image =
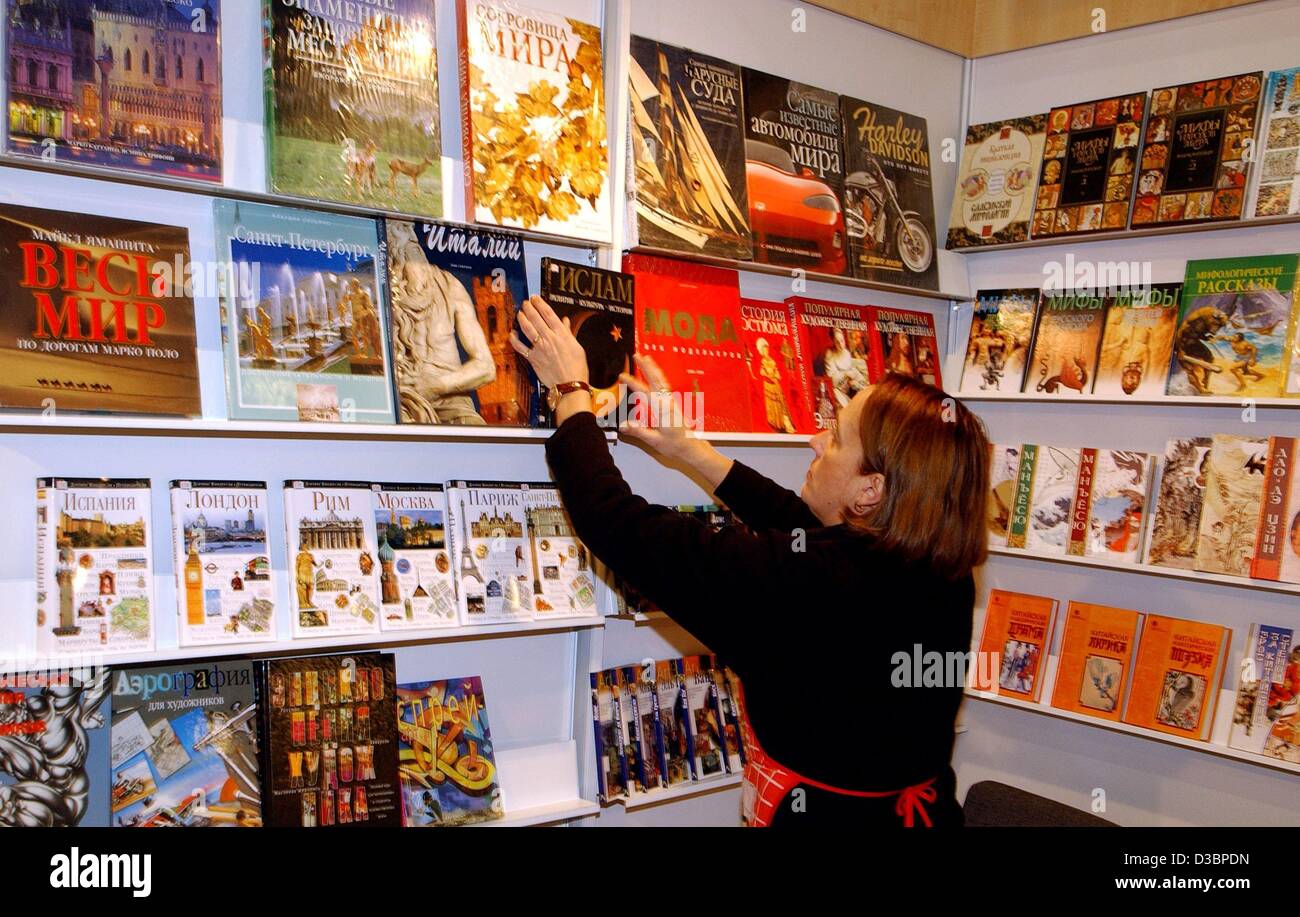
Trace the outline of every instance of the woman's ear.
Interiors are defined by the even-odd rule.
[[[883,501],[885,493],[885,480],[883,475],[878,472],[859,476],[856,489],[850,507],[853,513],[860,516],[867,514]]]

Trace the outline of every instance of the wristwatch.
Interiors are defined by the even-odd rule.
[[[549,388],[547,396],[548,407],[553,413],[558,407],[559,401],[565,395],[580,390],[584,390],[591,394],[593,389],[588,382],[579,380],[559,383]]]

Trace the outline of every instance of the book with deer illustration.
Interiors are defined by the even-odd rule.
[[[1208,742],[1212,730],[1222,676],[1231,642],[1231,629],[1214,624],[1149,614],[1144,623],[1122,722],[1174,735]]]
[[[461,625],[496,624],[527,620],[533,618],[534,596],[533,564],[525,501],[526,485],[518,482],[457,480],[447,483],[450,553],[455,565]]]
[[[976,689],[1036,702],[1041,695],[1058,603],[1052,598],[993,589],[989,597],[979,649],[981,654],[997,661],[996,684],[975,684]]]
[[[1292,763],[1300,763],[1300,646],[1296,645],[1294,629],[1260,623],[1251,626],[1236,693],[1229,747],[1252,752]]]
[[[1195,569],[1205,572],[1248,577],[1254,555],[1269,449],[1269,439],[1215,433],[1206,466],[1204,498],[1198,536]]]
[[[1270,72],[1260,102],[1260,137],[1262,150],[1255,176],[1253,199],[1246,212],[1258,218],[1300,213],[1300,67]]]
[[[1209,456],[1212,444],[1210,436],[1170,440],[1167,444],[1155,494],[1152,528],[1147,540],[1146,562],[1150,564],[1189,570],[1195,567]]]
[[[395,631],[456,626],[459,619],[455,588],[455,575],[447,531],[446,498],[442,484],[422,483],[370,483],[377,548],[382,631]]]
[[[1040,294],[1038,289],[1023,288],[999,290],[982,290],[977,294],[959,391],[966,393],[989,392],[1020,392],[1023,384],[1027,355],[1032,341],[1035,318]]]
[[[1132,662],[1144,618],[1143,612],[1071,601],[1066,612],[1058,665],[1051,702],[1053,707],[1113,721],[1119,721],[1123,710],[1123,698],[1132,674]]]
[[[1104,297],[1081,292],[1044,290],[1041,296],[1031,352],[1027,361],[1022,392],[1070,397],[1081,397],[1091,393],[1097,372],[1098,356],[1105,323],[1106,301]]]
[[[1140,398],[1158,398],[1165,393],[1167,373],[1172,355],[1181,297],[1181,283],[1151,284],[1148,288],[1126,288],[1109,297],[1093,393],[1101,395]]]
[[[1046,113],[1001,121],[970,125],[967,129],[947,237],[947,248],[954,249],[1028,240],[1039,170],[1042,164],[1047,120]]]

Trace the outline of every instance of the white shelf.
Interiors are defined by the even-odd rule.
[[[1061,405],[1114,404],[1156,406],[1176,406],[1219,407],[1240,409],[1250,406],[1261,408],[1289,408],[1300,409],[1300,396],[1285,398],[1250,398],[1238,396],[1166,396],[1155,398],[1137,399],[1119,395],[1113,396],[1092,394],[1083,396],[1064,396],[1039,393],[988,393],[974,392],[955,395],[964,402],[977,402],[1051,403]]]
[[[477,823],[471,827],[522,827],[548,825],[591,816],[599,816],[600,806],[597,802],[580,799],[573,799],[507,811],[503,819]]]
[[[1241,230],[1269,226],[1282,226],[1300,223],[1300,214],[1237,220],[1208,221],[1175,226],[1159,226],[1031,239],[1026,241],[965,247],[947,250],[962,255],[979,254],[990,252],[1086,243],[1124,241],[1136,239],[1204,232]]]
[[[660,788],[620,799],[616,801],[630,811],[668,802],[689,798],[737,786],[742,783],[742,776],[738,774],[727,774],[696,781],[691,781],[667,788]]]
[[[720,445],[791,446],[807,446],[812,437],[810,434],[783,434],[764,432],[729,432],[691,431],[687,433],[690,438],[700,439]]]

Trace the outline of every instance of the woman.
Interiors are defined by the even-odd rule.
[[[949,662],[970,649],[974,587],[971,571],[986,558],[985,517],[990,447],[979,422],[964,406],[915,380],[894,376],[854,397],[829,429],[812,438],[814,457],[798,496],[683,432],[678,422],[625,426],[625,434],[704,480],[746,526],[719,531],[633,495],[616,467],[594,416],[583,349],[543,299],[532,297],[522,308],[518,324],[533,346],[512,339],[544,385],[559,395],[547,456],[577,534],[602,561],[730,663],[744,683],[747,711],[758,750],[746,770],[746,800],[752,823],[794,827],[835,825],[960,826],[950,759],[962,686],[960,672],[937,685],[931,653]],[[653,360],[637,358],[650,386],[624,375],[621,381],[643,397],[669,389]]]

